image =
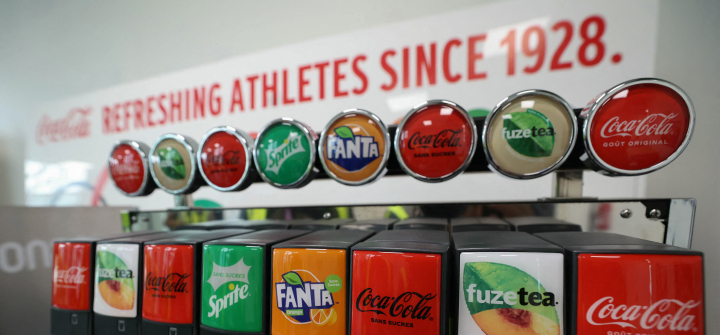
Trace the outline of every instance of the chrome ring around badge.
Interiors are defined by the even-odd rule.
[[[108,158],[108,171],[110,171],[110,176],[117,190],[123,194],[130,197],[144,196],[152,193],[156,186],[153,182],[149,182],[150,176],[150,163],[148,157],[150,153],[150,147],[145,144],[144,143],[130,140],[120,140],[115,143],[110,151]],[[113,155],[118,148],[124,145],[129,146],[141,159],[143,166],[143,180],[139,188],[134,192],[128,192],[122,189],[117,183],[112,173]]]
[[[486,118],[484,123],[481,137],[484,152],[489,165],[490,170],[509,178],[516,179],[532,179],[544,176],[554,171],[562,165],[569,157],[575,145],[577,136],[578,128],[577,118],[572,108],[567,101],[558,95],[548,91],[536,89],[530,89],[515,93],[503,99],[497,104]],[[491,146],[491,128],[495,127],[496,119],[514,103],[522,99],[524,99],[535,96],[561,106],[557,111],[563,113],[564,111],[570,123],[565,126],[571,130],[567,136],[567,147],[560,155],[558,159],[545,167],[532,172],[523,173],[511,171],[509,167],[503,167],[498,160],[497,154],[494,155]],[[517,156],[522,154],[513,151]]]
[[[341,112],[334,116],[328,123],[321,133],[318,149],[322,166],[329,177],[342,184],[350,186],[359,186],[369,184],[382,177],[387,171],[386,166],[389,159],[391,147],[391,141],[389,133],[385,124],[378,116],[373,113],[366,110],[358,109],[349,109]],[[365,178],[358,180],[352,180],[344,179],[337,173],[332,170],[348,170],[338,165],[339,169],[329,164],[335,164],[330,157],[327,156],[327,145],[331,135],[329,132],[338,128],[331,129],[337,122],[344,118],[352,117],[353,115],[357,115],[367,118],[369,123],[374,124],[378,131],[383,137],[382,153],[379,152],[376,158],[370,161],[367,157],[361,157],[366,153],[371,152],[363,142],[358,146],[355,147],[357,151],[356,158],[361,159],[365,158],[366,164],[356,172],[361,171],[368,166],[378,158],[382,160],[371,174]],[[352,153],[345,154],[345,150],[343,150],[343,158],[351,159]],[[353,139],[353,143],[357,144],[355,140],[357,134],[350,130]],[[367,145],[377,144],[377,141],[373,139],[373,143]],[[334,152],[338,153],[337,148]],[[376,136],[369,136],[374,138]],[[344,140],[339,138],[337,140]]]
[[[221,126],[210,129],[204,136],[199,146],[196,159],[199,166],[199,171],[202,177],[209,186],[219,191],[224,192],[240,191],[248,187],[251,182],[255,180],[253,168],[253,152],[255,143],[251,136],[244,131],[228,126]],[[232,135],[239,141],[245,152],[245,162],[243,174],[236,183],[228,187],[224,187],[214,184],[206,174],[203,167],[202,151],[206,143],[212,135],[217,133],[226,133]]]
[[[438,99],[426,101],[414,107],[406,114],[397,128],[394,138],[394,150],[399,164],[403,171],[414,178],[423,182],[436,183],[446,181],[455,177],[465,171],[474,157],[476,150],[478,139],[477,129],[474,120],[468,112],[458,104],[448,100]],[[466,157],[462,164],[451,172],[438,177],[431,177],[412,170],[402,156],[402,149],[400,143],[402,139],[401,136],[405,129],[406,125],[411,118],[420,112],[425,111],[427,108],[438,107],[447,107],[459,113],[467,124],[468,128],[471,133],[469,149]]]
[[[261,129],[257,136],[256,144],[253,150],[253,159],[257,172],[264,181],[273,186],[283,189],[301,188],[309,183],[318,172],[314,166],[317,153],[316,140],[317,136],[311,128],[305,124],[292,118],[283,117],[278,119],[272,120]],[[265,170],[261,166],[261,161],[266,161],[268,157],[261,159],[260,154],[260,150],[264,150],[264,137],[277,125],[291,126],[299,130],[303,137],[307,140],[308,144],[309,155],[307,167],[303,171],[302,175],[294,181],[287,183],[282,183],[274,180],[266,174]],[[278,175],[280,166],[277,166],[277,171],[273,171]],[[284,161],[277,164],[282,165]]]
[[[183,135],[174,133],[169,133],[161,136],[154,143],[150,151],[150,171],[153,179],[157,186],[166,192],[174,195],[189,194],[194,192],[201,186],[201,182],[198,181],[197,164],[195,160],[195,152],[198,146],[196,142],[193,139]],[[159,159],[156,158],[156,153],[159,145],[165,140],[172,140],[178,142],[188,153],[191,168],[188,179],[184,185],[176,189],[171,189],[162,183],[161,182],[155,170],[155,165],[160,163]]]
[[[695,126],[695,110],[691,100],[687,93],[678,86],[668,81],[657,78],[637,78],[620,83],[600,94],[591,101],[583,110],[580,117],[584,119],[582,127],[582,135],[585,148],[585,153],[580,158],[584,164],[599,173],[610,176],[634,176],[641,175],[656,171],[666,166],[676,159],[683,152],[690,142]],[[602,159],[595,148],[591,138],[591,128],[598,111],[602,109],[606,102],[621,92],[639,85],[645,85],[647,84],[657,85],[671,90],[683,100],[687,109],[688,124],[685,136],[680,144],[671,155],[656,164],[646,168],[635,170],[631,170],[615,167]]]

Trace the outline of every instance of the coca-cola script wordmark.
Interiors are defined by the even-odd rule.
[[[89,106],[88,108],[75,108],[70,110],[65,117],[58,119],[53,119],[47,115],[43,115],[39,121],[36,128],[36,144],[43,145],[49,142],[58,142],[87,137],[90,136],[91,125],[89,118],[92,110]]]
[[[422,335],[439,334],[442,316],[441,306],[441,256],[436,254],[416,253],[389,253],[370,251],[353,251],[353,270],[351,299],[351,335],[392,333],[398,335]]]
[[[144,280],[145,284],[142,311],[143,318],[157,322],[187,324],[194,322],[194,247],[189,245],[145,245],[145,251]]]
[[[88,310],[90,307],[90,272],[91,244],[87,243],[55,243],[54,248],[52,294],[52,305],[56,308],[68,310]]]
[[[612,332],[625,332],[629,334],[661,334],[665,335],[686,334],[704,334],[704,305],[702,257],[698,256],[640,254],[605,254],[601,255],[581,254],[578,258],[577,333],[591,335]]]
[[[643,170],[663,163],[681,148],[690,130],[692,116],[686,102],[681,95],[670,88],[656,84],[641,84],[628,87],[616,93],[601,105],[592,116],[589,132],[591,148],[597,158],[612,168],[633,171]]]

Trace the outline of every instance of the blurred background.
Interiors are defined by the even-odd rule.
[[[142,2],[36,1],[0,0],[0,206],[127,206],[147,210],[173,207],[173,198],[159,191],[144,199],[122,197],[108,180],[104,165],[112,144],[119,139],[138,139],[150,145],[160,134],[178,131],[199,140],[210,127],[228,124],[254,133],[272,119],[289,115],[306,122],[319,132],[332,115],[347,108],[365,108],[379,114],[388,124],[398,121],[410,107],[424,100],[443,97],[482,114],[508,95],[527,88],[547,89],[564,97],[575,107],[581,107],[600,92],[627,79],[651,76],[668,80],[682,87],[692,99],[698,116],[695,134],[688,148],[676,161],[660,171],[641,177],[608,178],[586,170],[583,196],[607,198],[697,198],[693,248],[705,252],[708,334],[720,332],[720,287],[715,284],[720,278],[720,131],[720,1],[535,1],[423,0],[342,2],[338,1],[146,1]],[[355,192],[330,180],[315,181],[302,190],[281,191],[264,184],[254,184],[247,191],[229,195],[203,188],[195,194],[195,200],[218,206],[241,207],[440,202],[470,202],[531,200],[551,196],[551,176],[530,181],[513,181],[488,173],[462,176],[443,184],[422,184],[406,176],[389,177]],[[197,94],[200,88],[207,95],[206,116],[187,122],[141,127],[119,132],[104,129],[104,109],[176,93]],[[530,37],[525,51],[518,32],[516,69],[510,74],[507,49],[500,42],[512,29],[520,32],[532,25],[541,25],[546,33],[544,60],[538,60],[538,37]],[[602,18],[604,57],[596,64],[580,59],[581,29],[598,35],[597,24],[582,25],[593,17]],[[267,103],[257,91],[253,108],[248,93],[251,76],[257,75],[258,91],[264,74],[275,78],[277,104]],[[419,46],[437,56],[436,79],[416,77]],[[568,21],[574,30],[560,62],[573,62],[572,68],[553,70],[550,64],[565,35],[557,23]],[[298,99],[298,69],[309,65],[311,102],[283,102]],[[3,216],[0,242],[9,241],[7,233],[26,221],[15,214]],[[486,34],[473,51],[485,53],[470,70],[468,45],[480,34]],[[100,219],[76,229],[106,229],[119,223]],[[382,89],[393,77],[380,61],[389,50],[388,65],[397,72],[392,89]],[[217,84],[222,106],[215,115],[209,91]],[[327,61],[325,97],[319,93],[318,71]],[[238,80],[244,95],[243,107],[231,105]],[[406,86],[401,58],[406,49],[410,61]],[[341,87],[333,87],[333,70],[347,76]],[[45,225],[83,220],[69,217],[58,221],[48,214]],[[45,263],[19,273],[49,270],[49,263]],[[64,122],[75,126],[67,133],[56,131]],[[442,66],[445,51],[449,50],[449,71]],[[458,83],[447,80],[453,72],[463,76]],[[487,72],[487,79],[471,79],[473,73]],[[282,96],[285,80],[291,95]],[[12,238],[27,242],[32,234]],[[523,70],[541,62],[539,70]],[[460,42],[448,49],[448,42],[456,39]],[[9,249],[0,244],[0,256]],[[5,280],[16,274],[4,272]]]

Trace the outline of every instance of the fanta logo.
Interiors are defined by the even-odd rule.
[[[362,169],[379,157],[379,147],[377,142],[373,136],[363,136],[354,134],[352,129],[347,126],[342,126],[335,129],[334,131],[337,136],[328,139],[327,150],[326,155],[329,160],[348,171],[357,171]]]
[[[308,323],[312,322],[310,310],[317,309],[327,309],[333,307],[335,304],[332,294],[327,290],[324,282],[303,281],[297,272],[291,271],[282,275],[283,281],[275,284],[277,304],[277,308],[283,312],[286,316],[290,317],[300,323]]]

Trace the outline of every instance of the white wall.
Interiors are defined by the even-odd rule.
[[[720,287],[717,283],[720,278],[720,188],[720,89],[720,1],[663,1],[660,8],[659,35],[656,63],[656,75],[675,83],[684,89],[691,98],[697,113],[697,120],[694,137],[686,150],[675,162],[664,169],[649,175],[647,179],[647,197],[690,197],[698,199],[692,248],[705,252],[705,260],[708,334],[720,334]]]
[[[393,1],[367,0],[361,2],[331,1],[195,1],[111,2],[54,2],[31,0],[1,0],[0,5],[0,142],[0,204],[23,204],[23,134],[18,130],[23,123],[23,114],[38,104],[259,50],[321,37],[444,12],[454,11],[494,1],[449,0],[444,1],[414,0]],[[680,85],[690,94],[698,113],[696,135],[687,150],[678,161],[647,179],[648,197],[694,197],[698,199],[694,247],[706,253],[709,334],[720,332],[720,288],[715,284],[720,278],[720,182],[720,134],[717,130],[720,125],[720,78],[720,3],[716,1],[679,1],[663,0],[660,6],[657,75]]]

